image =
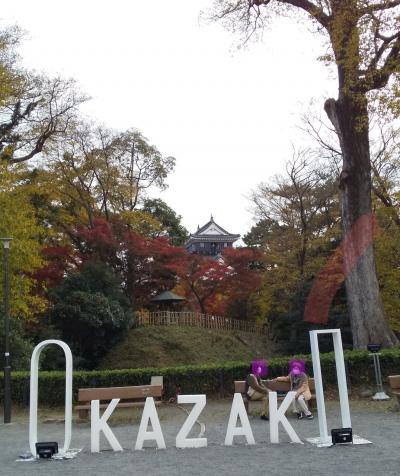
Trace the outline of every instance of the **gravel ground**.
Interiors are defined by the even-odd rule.
[[[250,420],[256,442],[255,446],[247,446],[243,438],[236,438],[234,447],[223,446],[230,409],[230,400],[209,402],[199,420],[207,425],[205,435],[208,439],[208,447],[199,449],[175,449],[175,437],[187,415],[182,410],[173,406],[161,407],[158,411],[167,449],[157,450],[151,446],[141,451],[133,451],[139,426],[141,411],[116,410],[110,425],[124,449],[123,453],[114,453],[102,437],[100,454],[90,454],[90,424],[74,421],[71,448],[82,448],[82,452],[73,460],[55,461],[16,462],[18,455],[28,450],[28,420],[26,411],[20,411],[13,415],[14,424],[0,426],[0,474],[8,476],[31,475],[61,476],[68,475],[151,475],[226,476],[237,475],[250,476],[259,474],[276,475],[299,475],[303,473],[328,476],[341,474],[352,475],[400,475],[400,413],[391,410],[392,402],[351,402],[352,425],[354,433],[372,441],[373,445],[347,446],[338,446],[327,448],[317,448],[306,442],[302,445],[290,443],[285,431],[280,427],[281,444],[271,444],[269,440],[269,423],[261,420],[255,414]],[[58,441],[62,447],[64,428],[61,412],[41,411],[38,435],[40,441]],[[290,418],[290,422],[301,439],[319,436],[317,416],[313,421],[304,420],[300,421]],[[337,402],[327,402],[328,428],[340,428],[340,412]],[[197,436],[200,428],[197,424],[191,436]]]

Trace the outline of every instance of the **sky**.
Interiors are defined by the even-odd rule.
[[[106,126],[120,130],[138,128],[163,155],[176,157],[176,170],[167,178],[168,190],[161,192],[152,189],[151,196],[161,198],[181,216],[183,225],[191,232],[206,223],[212,214],[217,223],[231,233],[245,235],[255,223],[248,194],[260,183],[283,171],[285,163],[292,156],[292,147],[305,147],[310,141],[299,129],[301,115],[307,111],[311,100],[315,101],[316,110],[321,109],[325,98],[336,94],[335,76],[316,58],[325,52],[322,38],[301,22],[290,19],[275,19],[264,34],[262,41],[252,42],[243,48],[239,37],[225,30],[221,24],[199,20],[199,12],[212,5],[212,0],[113,0],[71,0],[64,2],[49,0],[13,0],[2,5],[0,17],[1,26],[17,24],[28,32],[20,50],[25,67],[49,74],[75,78],[80,88],[92,97],[80,110],[89,118]]]

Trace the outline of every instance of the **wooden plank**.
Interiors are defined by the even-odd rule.
[[[131,399],[144,398],[148,396],[157,397],[162,397],[162,385],[144,385],[142,386],[115,387],[107,388],[95,388],[79,389],[78,396],[78,401],[105,400],[110,400],[114,398],[127,399]]]
[[[288,382],[270,381],[266,381],[268,388],[273,391],[279,391],[286,392],[290,391],[290,383]],[[245,381],[235,381],[234,383],[235,393],[244,393],[246,388]],[[309,379],[309,383],[310,391],[312,394],[312,398],[315,398],[315,395],[313,395],[313,391],[315,390],[314,379]]]
[[[391,375],[393,376],[388,376],[389,386],[390,384],[391,389],[400,389],[400,375]]]
[[[140,402],[119,402],[117,406],[119,408],[144,407],[142,406],[146,405],[144,400]],[[86,405],[77,405],[73,408],[79,411],[86,410],[90,410],[92,405],[88,404],[84,404]],[[101,403],[99,408],[107,408],[109,404],[107,403]],[[155,406],[160,406],[163,402],[159,400],[155,401]]]
[[[234,384],[235,393],[245,393],[245,381],[235,381]]]

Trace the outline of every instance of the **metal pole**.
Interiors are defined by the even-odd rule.
[[[5,330],[5,347],[4,386],[4,424],[11,423],[11,370],[10,363],[9,340],[9,322],[10,318],[9,305],[9,295],[10,291],[9,286],[9,251],[10,239],[2,239],[3,245],[3,253],[4,275],[3,285],[4,291],[4,308]]]
[[[375,376],[377,391],[380,392],[381,390],[379,380],[378,363],[377,358],[377,354],[373,353],[375,354],[372,354],[374,363],[374,368]]]
[[[378,386],[378,390],[379,392],[383,392],[382,376],[381,373],[379,353],[377,354],[376,355],[376,363],[377,371],[378,379],[377,377]]]
[[[382,380],[379,357],[379,353],[373,353],[374,366],[377,389],[377,390],[376,394],[372,397],[374,400],[387,400],[391,398],[384,392],[382,381]]]

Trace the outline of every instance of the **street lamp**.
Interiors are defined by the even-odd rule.
[[[368,344],[367,347],[368,350],[372,356],[374,361],[375,379],[376,377],[377,390],[376,394],[372,398],[375,400],[387,400],[391,398],[384,392],[382,383],[381,368],[380,369],[379,352],[382,346],[379,344]]]
[[[3,245],[3,253],[4,275],[3,284],[4,294],[3,293],[4,304],[5,337],[5,350],[4,357],[5,355],[4,374],[4,423],[11,423],[11,369],[10,364],[9,341],[9,322],[10,318],[9,313],[9,296],[10,292],[9,285],[9,250],[11,238],[0,238]]]

